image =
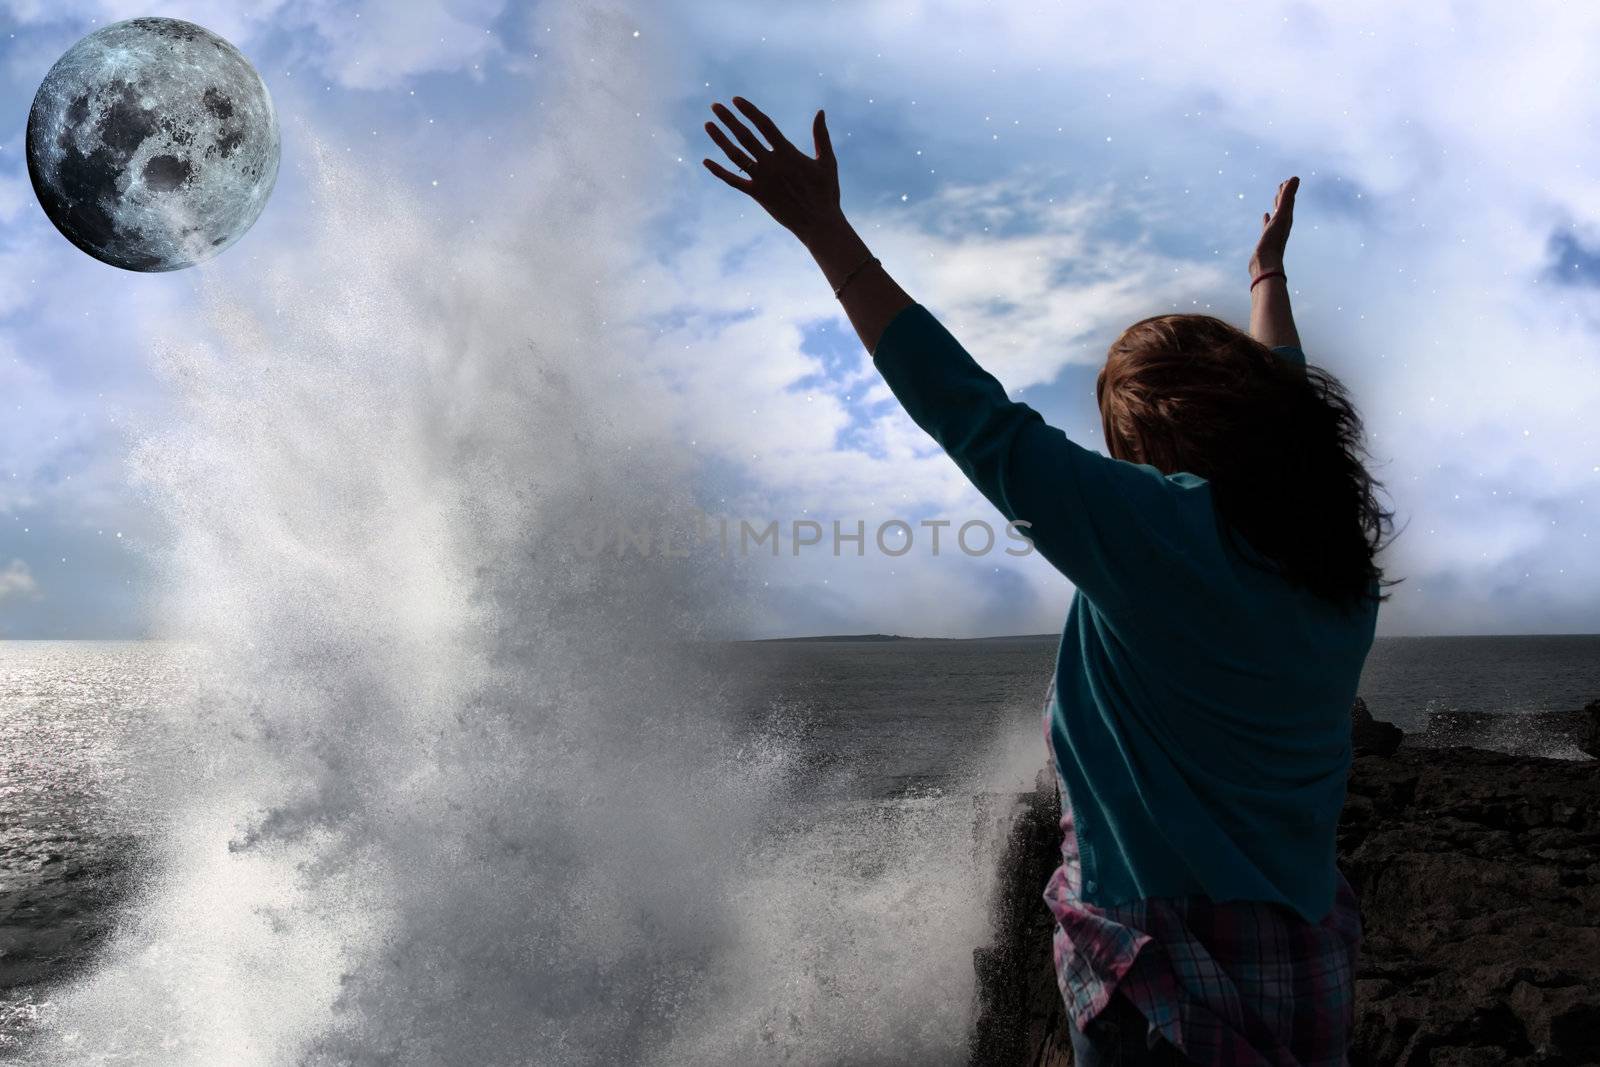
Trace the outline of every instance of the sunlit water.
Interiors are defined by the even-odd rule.
[[[628,821],[620,831],[558,834],[545,852],[520,856],[546,818],[572,826],[572,812],[538,805],[540,782],[511,793],[475,827],[458,814],[473,798],[441,792],[417,834],[463,835],[447,877],[411,868],[439,940],[453,940],[452,957],[498,961],[498,976],[436,975],[445,985],[419,995],[449,1012],[454,982],[494,988],[508,1013],[519,981],[554,987],[524,994],[531,1003],[566,998],[565,1011],[602,1018],[616,1035],[586,1039],[642,1062],[823,1062],[862,1055],[884,1063],[959,1056],[975,1003],[971,951],[988,938],[986,899],[996,860],[973,790],[1025,788],[1044,758],[1037,725],[1039,687],[1054,652],[1049,641],[1004,640],[936,646],[707,645],[679,650],[714,676],[769,678],[740,701],[706,705],[696,735],[722,741],[704,773],[733,776],[734,786],[700,784],[688,764],[680,768],[682,795],[628,800],[624,775],[610,779],[623,796],[587,798],[605,816]],[[229,762],[216,760],[218,716],[196,712],[200,701],[221,699],[214,663],[202,649],[173,643],[0,642],[0,798],[4,1012],[2,1047],[26,1061],[73,1062],[71,1041],[45,1054],[23,1040],[53,1022],[58,1003],[90,994],[113,1014],[146,1000],[150,969],[178,1002],[159,1003],[167,1018],[121,1019],[106,1059],[203,1061],[188,1049],[206,1047],[229,1063],[240,1049],[283,1063],[305,1053],[266,1042],[283,1023],[265,1020],[304,1001],[228,1013],[226,1034],[187,1035],[167,1029],[195,1017],[215,1021],[213,982],[254,984],[266,948],[323,963],[337,981],[348,964],[315,938],[355,936],[376,917],[347,914],[330,930],[313,895],[291,874],[252,855],[248,810],[199,811],[192,800]],[[591,910],[506,886],[544,865],[582,878],[586,851],[632,845]],[[567,932],[568,961],[524,959],[508,948],[539,932],[539,919],[473,905],[503,892],[587,926]],[[532,1051],[480,1041],[484,1062],[578,1062],[590,1055],[584,1046]],[[659,982],[651,1003],[614,999],[607,967],[622,985],[639,969]],[[396,1055],[382,1040],[350,1041],[329,1061]],[[117,921],[133,922],[134,957],[118,959]],[[731,844],[678,826],[699,821],[737,835]],[[651,903],[606,909],[604,898],[636,890]],[[152,907],[178,910],[152,932],[140,912]],[[741,773],[763,783],[737,806]],[[338,1025],[335,994],[320,1025]],[[709,897],[681,896],[679,878]]]

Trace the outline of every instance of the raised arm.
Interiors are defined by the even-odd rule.
[[[1250,334],[1270,348],[1301,348],[1294,322],[1286,278],[1280,273],[1259,281],[1251,290]],[[1273,210],[1263,215],[1263,230],[1249,264],[1250,275],[1253,281],[1265,272],[1283,271],[1286,245],[1292,224],[1295,197],[1299,183],[1298,177],[1292,177],[1279,185]]]
[[[732,100],[770,144],[765,143],[726,106],[714,102],[711,110],[732,130],[738,146],[713,122],[704,125],[711,138],[748,177],[738,177],[708,158],[702,163],[722,181],[748,195],[806,246],[836,292],[847,315],[866,349],[873,352],[890,320],[913,301],[878,262],[845,217],[841,207],[837,165],[822,109],[812,120],[816,157],[808,156],[787,140],[774,122],[746,99],[735,95]]]
[[[734,96],[734,103],[767,139],[770,148],[720,103],[711,108],[731,129],[742,151],[714,123],[706,122],[708,134],[749,177],[739,178],[707,158],[704,165],[726,183],[748,194],[805,243],[824,272],[876,366],[913,420],[934,438],[972,482],[1007,519],[1022,524],[1041,554],[1102,607],[1132,619],[1131,607],[1148,599],[1140,590],[1183,588],[1175,574],[1184,565],[1188,547],[1214,530],[1210,502],[1197,508],[1193,496],[1204,483],[1191,475],[1164,476],[1156,467],[1109,458],[1073,442],[1026,404],[1012,400],[926,307],[912,300],[876,261],[840,211],[836,165],[821,111],[814,119],[815,158],[796,150],[767,117],[746,100]]]

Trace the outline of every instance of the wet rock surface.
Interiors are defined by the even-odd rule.
[[[1519,755],[1560,755],[1566,758],[1586,757],[1600,760],[1600,700],[1594,700],[1579,710],[1540,712],[1513,715],[1467,712],[1436,712],[1429,717],[1426,729],[1418,740],[1429,745],[1487,748]]]
[[[1339,863],[1361,900],[1365,938],[1358,966],[1353,1065],[1600,1065],[1600,763],[1524,756],[1464,747],[1405,746],[1386,754],[1368,750],[1355,758],[1339,838]],[[1047,769],[1033,792],[1017,797],[995,902],[995,940],[975,954],[982,1010],[972,1038],[972,1063],[1052,1067],[1072,1062],[1050,951],[1052,922],[1041,893],[1059,859],[1057,798]]]

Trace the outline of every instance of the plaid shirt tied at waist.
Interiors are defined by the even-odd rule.
[[[1332,910],[1317,924],[1307,923],[1291,909],[1266,901],[1214,901],[1202,896],[1142,899],[1101,908],[1081,900],[1081,872],[1071,807],[1059,770],[1055,772],[1061,801],[1061,866],[1055,870],[1043,896],[1055,918],[1053,953],[1059,987],[1069,1019],[1082,1030],[1106,1005],[1119,988],[1147,1017],[1151,1034],[1160,1034],[1195,1064],[1259,1067],[1344,1067],[1354,1022],[1353,975],[1362,934],[1358,901],[1341,871]],[[1051,699],[1046,698],[1044,715],[1045,739],[1050,750]]]

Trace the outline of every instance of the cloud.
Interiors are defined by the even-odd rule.
[[[375,2],[351,3],[329,0],[315,3],[285,3],[270,21],[279,26],[302,27],[312,32],[314,42],[308,52],[318,68],[349,89],[388,89],[418,75],[453,71],[480,72],[486,62],[503,48],[492,28],[506,6],[502,0],[418,0],[401,4]]]
[[[0,568],[0,602],[12,599],[38,599],[42,596],[37,583],[27,563],[20,559],[13,558],[4,568]]]
[[[182,0],[164,6],[159,14],[203,24],[251,55],[275,37],[289,36],[288,60],[291,65],[306,67],[350,89],[388,89],[418,75],[478,70],[503,47],[492,30],[506,7],[504,0],[410,0],[402,4],[332,0],[255,0],[229,5]],[[16,24],[26,27],[73,25],[85,33],[100,25],[150,13],[147,5],[121,0],[67,0],[61,3],[32,0],[9,0],[1,6]]]
[[[824,497],[842,506],[861,507],[890,499],[932,504],[967,498],[964,480],[893,401],[839,305],[823,302],[827,287],[799,244],[784,231],[743,238],[714,203],[695,222],[700,239],[649,271],[640,290],[658,318],[676,321],[641,339],[643,365],[668,378],[687,437],[772,491],[820,506]],[[933,308],[962,344],[1014,392],[1055,382],[1066,366],[1097,367],[1111,338],[1126,324],[1154,309],[1175,307],[1222,284],[1220,268],[1163,254],[1143,235],[1119,236],[1096,224],[1110,194],[1096,189],[1066,199],[1046,196],[1031,179],[997,178],[985,183],[953,185],[909,215],[857,223],[870,231],[873,249],[920,301]],[[948,220],[979,202],[993,203],[993,216],[1019,233],[966,234]],[[742,245],[739,256],[762,263],[760,269],[742,269],[732,286],[718,248]],[[820,329],[833,359],[806,353],[801,322]],[[839,437],[852,428],[860,430],[858,447],[838,447]]]

